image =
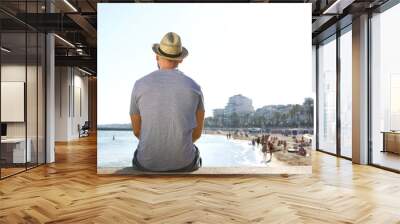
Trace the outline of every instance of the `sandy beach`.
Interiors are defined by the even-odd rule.
[[[311,143],[309,143],[312,136],[307,134],[301,135],[291,136],[287,136],[280,134],[270,134],[270,138],[277,138],[274,144],[274,149],[271,162],[271,166],[279,165],[302,166],[306,166],[311,165]],[[252,139],[263,136],[260,134],[246,134],[242,133],[238,134],[231,132],[219,130],[205,130],[204,132],[205,134],[220,135],[226,136],[231,133],[231,139],[247,141],[251,144]],[[303,138],[306,143],[304,147],[306,154],[305,156],[301,155],[297,152],[297,148],[299,148],[299,141]],[[283,145],[277,145],[278,140],[286,141],[287,145],[286,150]],[[261,143],[260,145],[255,144],[257,151],[262,149]],[[269,157],[269,154],[266,156]]]

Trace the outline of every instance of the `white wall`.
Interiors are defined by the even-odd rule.
[[[55,95],[55,121],[56,125],[55,138],[56,141],[70,141],[79,138],[78,125],[82,126],[88,119],[88,77],[82,75],[85,75],[75,68],[69,67],[56,67],[56,79],[55,84],[56,88]]]
[[[69,69],[66,67],[56,67],[55,70],[55,141],[68,141],[68,115],[69,117],[68,106],[69,108],[68,102],[69,98],[68,94],[68,90],[70,82],[70,76],[68,75]]]
[[[35,88],[27,88],[27,106],[31,108],[27,108],[27,118],[29,123],[28,126],[28,138],[31,130],[36,130],[36,121],[37,117],[36,113],[31,112],[36,110],[36,81],[30,76],[32,75],[36,76],[36,67],[30,66],[25,67],[25,65],[10,64],[8,65],[1,65],[1,81],[4,82],[16,81],[21,82],[26,82],[25,77],[26,79],[26,71],[28,75],[28,81],[29,87],[35,86]],[[25,122],[7,122],[7,137],[25,137]],[[2,110],[6,110],[8,108],[1,108]],[[34,122],[34,124],[30,123]],[[35,134],[36,137],[36,131]]]
[[[75,99],[73,111],[73,119],[71,120],[71,124],[72,128],[71,133],[74,136],[78,137],[79,133],[78,132],[78,127],[77,129],[78,123],[81,127],[85,122],[86,121],[88,121],[88,77],[84,77],[80,75],[82,73],[79,73],[79,75],[74,75],[74,99]],[[76,69],[75,72],[77,71]]]

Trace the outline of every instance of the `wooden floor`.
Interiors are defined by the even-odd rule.
[[[6,177],[17,173],[22,172],[26,170],[25,167],[21,168],[3,168],[5,167],[1,168],[1,177]]]
[[[4,180],[0,181],[0,223],[172,223],[374,223],[400,223],[400,175],[372,167],[353,165],[348,161],[318,152],[313,154],[313,175],[229,176],[199,176],[177,177],[164,176],[160,177],[104,176],[96,176],[96,139],[92,137],[81,141],[58,145],[55,164],[40,167]]]

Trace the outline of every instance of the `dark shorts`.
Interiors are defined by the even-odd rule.
[[[199,149],[194,144],[195,152],[195,157],[192,163],[187,166],[176,170],[160,171],[155,171],[149,170],[140,165],[140,164],[137,159],[137,150],[135,151],[134,156],[132,161],[132,165],[134,169],[142,171],[151,172],[190,172],[194,171],[198,169],[202,166],[202,158],[201,160]]]

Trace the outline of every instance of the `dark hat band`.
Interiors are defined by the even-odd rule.
[[[181,56],[182,52],[181,52],[178,54],[169,54],[163,51],[162,51],[160,47],[158,47],[159,52],[165,56],[173,58],[177,58]]]

